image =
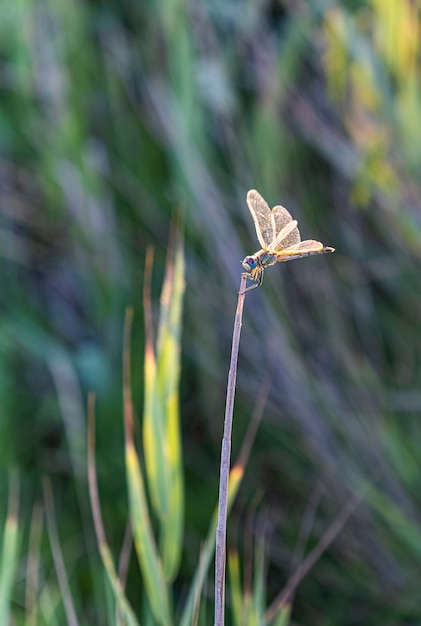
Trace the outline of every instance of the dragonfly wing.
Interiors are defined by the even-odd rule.
[[[287,225],[283,227],[274,240],[268,247],[267,250],[275,253],[284,249],[295,243],[295,239],[296,237],[295,233],[298,232],[298,236],[299,238],[299,233],[296,220],[291,220]],[[288,243],[292,240],[292,244]]]
[[[274,215],[272,213],[268,205],[261,195],[254,189],[247,192],[247,203],[255,225],[257,235],[259,242],[263,249],[267,249],[269,245],[273,242],[277,233]]]
[[[272,210],[272,213],[274,217],[276,226],[278,232],[288,224],[292,221],[292,217],[287,209],[280,205],[276,205]]]
[[[290,246],[286,248],[279,252],[279,257],[283,257],[287,259],[289,257],[296,257],[305,256],[329,252],[333,252],[335,250],[330,247],[325,247],[321,242],[314,240],[306,240]]]
[[[274,217],[276,228],[276,233],[281,233],[283,229],[293,221],[291,216],[287,209],[280,205],[277,205],[271,210]],[[281,238],[276,246],[274,241],[271,247],[272,250],[281,250],[298,243],[302,240],[300,234],[296,220],[295,223],[295,227],[287,235]],[[277,236],[275,240],[279,240]]]

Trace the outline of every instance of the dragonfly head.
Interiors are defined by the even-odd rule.
[[[253,256],[246,256],[242,262],[243,267],[246,271],[250,272],[257,267],[257,261],[255,257]]]

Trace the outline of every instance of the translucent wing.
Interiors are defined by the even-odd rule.
[[[295,227],[289,232],[287,236],[278,239],[283,229],[293,221],[291,216],[287,209],[282,206],[278,205],[272,209],[272,214],[275,221],[275,225],[277,236],[274,242],[270,246],[270,251],[276,251],[281,250],[298,243],[301,241],[300,233],[295,220]]]
[[[298,237],[298,243],[300,240],[300,235],[297,226],[297,221],[292,219],[287,225],[283,227],[274,240],[268,247],[267,250],[274,253],[279,252],[288,247],[297,243],[297,235]]]
[[[282,258],[288,259],[288,257],[296,258],[297,257],[302,257],[310,255],[330,252],[334,252],[334,248],[326,246],[326,248],[321,242],[314,240],[305,240],[279,251],[279,260],[282,260]]]
[[[274,214],[270,210],[268,205],[261,195],[254,189],[247,192],[247,203],[253,219],[255,226],[258,240],[263,249],[267,249],[274,240],[276,236],[282,228],[282,225],[277,231],[277,227]],[[290,215],[290,221],[292,219]]]
[[[292,219],[291,214],[282,205],[277,205],[271,210],[266,202],[260,194],[255,190],[250,190],[247,195],[247,204],[252,215],[255,226],[258,239],[263,249],[279,256],[279,260],[286,260],[320,253],[333,252],[333,248],[325,247],[320,241],[310,240],[301,241],[301,238],[297,221]]]

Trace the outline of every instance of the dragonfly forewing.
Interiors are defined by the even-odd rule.
[[[260,194],[255,190],[250,190],[247,195],[247,203],[255,225],[257,237],[262,248],[267,248],[273,241],[279,231],[276,228],[275,218],[266,202]]]

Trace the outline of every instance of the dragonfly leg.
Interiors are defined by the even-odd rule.
[[[245,291],[239,291],[238,293],[239,295],[243,295],[250,289],[248,288],[247,288],[243,290]],[[241,276],[247,278],[245,279],[250,279],[250,275],[247,273],[242,273]]]
[[[242,295],[248,291],[249,291],[258,287],[262,284],[263,280],[263,273],[264,275],[263,269],[260,269],[260,270],[255,278],[253,278],[247,273],[242,274],[242,275],[251,280],[255,280],[255,283],[246,288],[240,295]]]
[[[246,288],[243,293],[245,293],[249,291],[254,289],[260,285],[257,283],[254,284]]]
[[[238,295],[244,295],[246,292],[251,290],[259,286],[257,283],[255,284],[253,284],[245,289],[241,292],[237,292],[240,294]],[[247,279],[253,280],[250,275],[251,274],[245,273],[244,273],[241,275]]]

